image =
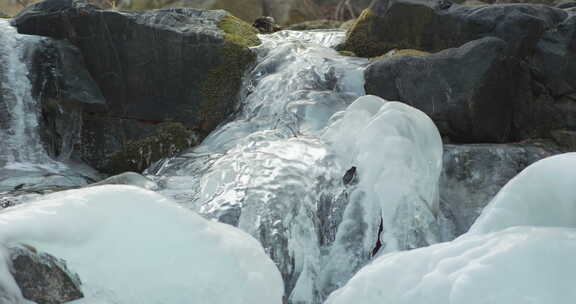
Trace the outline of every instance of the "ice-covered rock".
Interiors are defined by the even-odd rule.
[[[406,252],[392,253],[381,257],[358,272],[347,285],[331,295],[325,304],[378,304],[382,303],[399,304],[485,304],[499,303],[516,304],[535,303],[566,304],[573,303],[576,293],[573,284],[576,271],[576,262],[573,257],[576,253],[576,230],[568,228],[550,228],[516,227],[493,233],[463,237],[451,242],[443,243]]]
[[[524,170],[508,183],[485,209],[468,233],[452,241],[410,251],[392,253],[382,256],[361,270],[342,288],[332,294],[325,304],[352,303],[366,304],[371,303],[415,304],[466,303],[544,303],[565,304],[572,303],[576,295],[573,285],[576,263],[573,258],[576,253],[576,201],[573,194],[576,178],[573,168],[576,161],[576,153],[567,153],[540,160]]]
[[[191,211],[178,206],[171,201],[156,193],[132,186],[114,186],[108,185],[60,192],[46,196],[35,202],[6,209],[0,212],[0,243],[7,245],[23,242],[41,249],[67,261],[69,267],[78,273],[83,281],[82,291],[86,298],[75,303],[161,303],[282,303],[283,286],[280,275],[274,264],[265,254],[260,244],[250,236],[228,225],[207,221]],[[12,299],[6,303],[21,303],[23,297],[4,267],[0,268],[0,289],[4,297]]]
[[[538,161],[521,172],[502,188],[496,196],[488,205],[470,229],[468,234],[479,234],[503,230],[509,227],[520,226],[568,227],[576,228],[576,199],[574,195],[574,187],[576,187],[576,175],[573,169],[576,164],[576,153],[565,153]]]

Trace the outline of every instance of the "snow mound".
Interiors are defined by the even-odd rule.
[[[573,285],[576,271],[576,230],[568,228],[515,227],[489,234],[477,235],[468,235],[451,242],[438,244],[406,252],[397,252],[386,255],[360,270],[348,284],[331,295],[325,304],[379,304],[383,303],[404,304],[495,304],[499,303],[514,304],[566,304],[573,303],[576,296],[576,290]]]
[[[46,196],[39,201],[10,208],[0,212],[0,243],[9,244],[20,242],[29,244],[66,260],[70,269],[78,273],[82,280],[85,299],[73,302],[79,304],[92,303],[149,304],[164,303],[215,303],[281,303],[283,292],[282,279],[275,265],[265,254],[260,244],[252,237],[231,226],[208,221],[156,193],[132,186],[113,186],[107,185],[61,192]],[[0,265],[0,287],[9,303],[21,303],[20,291],[15,286],[4,265]],[[0,257],[5,254],[0,248]]]
[[[566,153],[547,158],[539,161],[528,167],[506,184],[484,210],[480,216],[471,227],[468,233],[478,234],[502,230],[508,227],[517,226],[535,226],[568,227],[576,228],[576,197],[574,193],[576,186],[576,153]]]

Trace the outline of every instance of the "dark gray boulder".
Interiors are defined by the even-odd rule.
[[[561,152],[549,144],[478,144],[474,145],[444,145],[443,170],[440,180],[440,203],[442,211],[454,224],[456,236],[465,233],[480,214],[482,210],[506,183],[529,165],[541,159]]]
[[[572,100],[576,101],[576,15],[572,15],[554,29],[546,32],[536,46],[534,55],[531,61],[538,79],[549,91],[552,96],[557,99],[566,97]]]
[[[372,63],[365,71],[366,85],[366,93],[379,96],[385,99],[401,101],[422,110],[432,118],[442,134],[457,142],[506,142],[516,137],[513,121],[514,112],[523,103],[531,100],[530,79],[526,70],[519,61],[506,55],[507,44],[502,40],[494,37],[480,39],[466,44],[459,48],[449,49],[438,53],[421,56],[410,55],[394,56],[386,56]]]
[[[10,260],[11,264],[10,271],[14,279],[21,291],[24,298],[39,304],[58,304],[67,302],[82,298],[83,294],[80,288],[81,284],[79,277],[68,270],[64,261],[46,253],[37,252],[33,247],[24,245],[15,247],[9,248]]]
[[[372,57],[381,55],[392,49],[415,49],[425,51],[434,52],[449,48],[458,47],[467,42],[488,36],[492,36],[500,38],[507,42],[509,54],[520,57],[528,56],[539,39],[546,30],[554,27],[569,15],[563,10],[543,5],[515,4],[506,5],[468,6],[455,4],[445,0],[432,1],[424,0],[375,0],[363,13],[350,31],[343,49],[364,57]]]
[[[172,9],[138,12],[124,12],[101,9],[81,1],[47,0],[28,7],[16,16],[12,22],[21,33],[39,35],[68,40],[81,51],[86,68],[98,86],[107,103],[107,112],[85,111],[83,134],[96,134],[92,137],[82,136],[82,144],[93,148],[81,157],[99,169],[109,173],[117,173],[125,170],[142,171],[141,165],[130,167],[130,161],[124,161],[128,165],[120,169],[106,159],[115,159],[124,154],[129,142],[146,140],[148,136],[158,134],[157,126],[165,122],[179,123],[198,136],[205,136],[236,108],[243,74],[255,59],[255,54],[248,48],[259,43],[255,30],[249,25],[223,11],[209,11],[193,9]],[[119,144],[112,146],[107,144],[110,138]],[[146,160],[148,165],[159,158]],[[164,158],[171,155],[158,155]]]

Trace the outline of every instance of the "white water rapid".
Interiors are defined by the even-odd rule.
[[[246,80],[245,97],[236,114],[205,139],[202,144],[176,158],[164,160],[148,170],[161,187],[160,192],[204,216],[237,226],[258,239],[281,271],[285,284],[287,303],[321,303],[330,292],[343,285],[356,271],[370,260],[377,243],[379,228],[383,229],[381,236],[383,246],[378,253],[423,246],[440,240],[438,225],[437,184],[441,166],[442,152],[441,140],[434,125],[428,117],[419,111],[398,103],[389,103],[376,97],[363,97],[363,68],[369,62],[365,59],[342,56],[332,48],[344,39],[344,31],[283,31],[270,35],[261,35],[263,44],[255,48],[259,56],[258,63]]]

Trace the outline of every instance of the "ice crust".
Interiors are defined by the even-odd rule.
[[[0,212],[0,240],[1,244],[26,243],[67,261],[69,268],[81,277],[86,298],[73,302],[79,304],[97,303],[140,304],[217,303],[260,303],[265,304],[282,303],[283,285],[278,269],[265,254],[260,244],[252,237],[229,225],[208,221],[191,211],[181,207],[157,193],[131,186],[106,185],[61,192],[45,196],[38,201],[6,209]],[[0,263],[0,290],[4,290],[4,297],[11,300],[0,300],[4,304],[24,303],[19,291],[8,274],[5,263]]]
[[[390,303],[395,304],[489,304],[496,303],[519,304],[532,303],[565,304],[574,303],[576,291],[573,285],[576,272],[576,261],[573,257],[576,253],[576,200],[573,189],[576,185],[576,174],[573,169],[576,164],[576,153],[568,153],[543,159],[531,165],[504,186],[467,233],[453,241],[409,251],[391,253],[382,256],[361,270],[342,288],[331,294],[325,304],[355,303],[360,304]]]

